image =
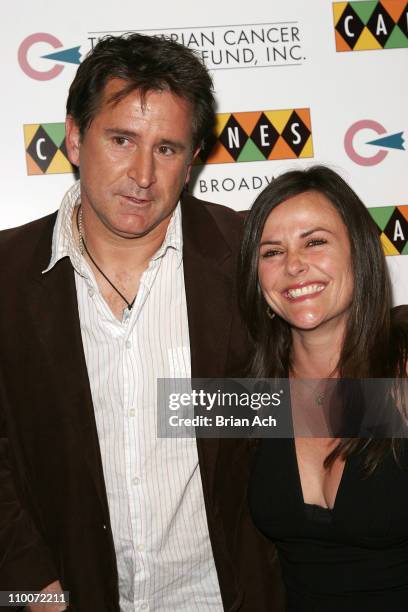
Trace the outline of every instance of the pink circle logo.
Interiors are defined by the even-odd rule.
[[[33,79],[43,81],[52,79],[58,76],[62,71],[64,67],[55,63],[52,68],[42,71],[35,69],[29,64],[28,57],[28,53],[32,46],[38,43],[47,43],[54,49],[61,48],[63,45],[59,39],[52,35],[47,33],[35,33],[24,39],[18,50],[18,61],[21,68],[26,75]]]
[[[378,135],[382,135],[386,133],[386,129],[379,123],[373,120],[366,119],[355,122],[348,130],[345,135],[344,142],[345,151],[351,160],[357,164],[364,166],[372,166],[378,164],[383,161],[388,154],[388,151],[378,151],[374,154],[369,156],[364,156],[357,152],[354,145],[354,139],[357,133],[364,129],[369,129],[373,131]]]

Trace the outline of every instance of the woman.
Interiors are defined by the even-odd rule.
[[[405,378],[408,344],[406,306],[391,311],[391,295],[385,260],[376,227],[364,205],[341,177],[328,168],[316,166],[307,170],[288,172],[273,181],[256,200],[247,220],[241,258],[241,292],[244,315],[255,343],[255,353],[249,375],[253,377],[290,377],[295,430],[301,412],[309,414],[328,401],[320,379]],[[249,489],[249,502],[253,518],[259,529],[277,545],[287,592],[288,610],[299,612],[361,612],[368,610],[408,611],[408,455],[405,440],[343,437],[297,437],[293,440],[266,439],[259,442]],[[349,424],[342,422],[344,432],[350,437]]]

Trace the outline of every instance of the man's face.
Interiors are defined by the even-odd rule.
[[[135,90],[114,105],[108,101],[127,84],[121,79],[112,79],[106,85],[100,109],[82,138],[72,117],[68,116],[66,126],[68,155],[71,162],[80,167],[81,189],[81,201],[88,224],[95,230],[101,229],[125,238],[134,238],[147,234],[160,225],[166,226],[169,216],[175,207],[183,187],[189,178],[192,159],[198,151],[192,152],[192,110],[189,102],[167,91],[151,91],[146,94],[143,107],[139,91]]]

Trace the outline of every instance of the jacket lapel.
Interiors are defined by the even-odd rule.
[[[233,277],[234,271],[231,251],[216,223],[204,204],[185,193],[182,200],[183,248],[183,260],[190,340],[192,378],[203,377],[222,377],[225,372],[231,321],[230,312],[233,296]]]
[[[190,340],[191,360],[191,378],[222,378],[225,374],[231,322],[230,315],[233,296],[233,274],[235,273],[231,251],[212,216],[204,204],[187,194],[183,194],[182,201],[183,249],[183,260]],[[208,519],[213,516],[213,506],[215,482],[215,471],[219,448],[219,438],[206,439],[196,438],[204,493]]]
[[[183,239],[183,260],[190,340],[192,378],[224,378],[228,372],[227,361],[230,342],[231,324],[234,309],[236,261],[231,250],[207,206],[185,193],[181,199],[182,209]],[[232,464],[235,446],[230,444],[221,446],[219,438],[197,438],[197,447],[206,509],[210,535],[219,574],[223,581],[224,605],[227,610],[238,610],[243,595],[237,580],[230,555],[227,551],[227,539],[220,514],[220,490],[217,484],[217,465],[228,453],[228,465]]]
[[[104,512],[105,518],[108,519],[108,508],[96,424],[81,335],[74,272],[68,256],[61,260],[46,274],[41,273],[48,266],[51,251],[52,229],[42,237],[33,262],[31,280],[27,285],[27,293],[26,300],[28,311],[30,333],[37,333],[37,340],[46,356],[48,367],[52,373],[49,383],[54,392],[55,408],[64,419],[69,419],[81,442],[78,446],[83,450],[85,462],[88,467]]]

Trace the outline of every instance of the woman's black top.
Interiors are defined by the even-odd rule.
[[[347,460],[332,511],[304,503],[293,439],[263,439],[258,445],[249,490],[249,501],[252,517],[258,529],[275,542],[280,558],[283,576],[287,591],[288,611],[296,612],[408,612],[408,446],[404,446],[399,467],[390,451],[372,475],[366,477],[362,468],[364,454],[354,454]]]

